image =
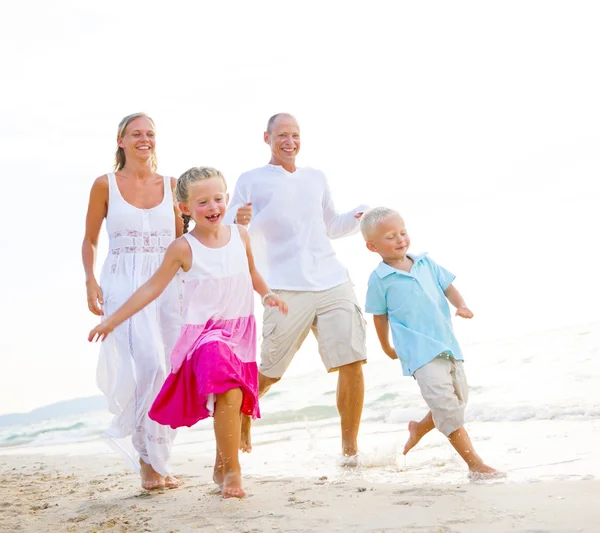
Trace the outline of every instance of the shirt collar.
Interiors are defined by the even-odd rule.
[[[411,276],[411,274],[407,272],[400,270],[394,268],[387,264],[382,261],[375,270],[375,271],[381,280],[389,275],[395,273],[397,274]],[[408,252],[407,256],[412,259],[414,264],[416,264],[426,257],[428,253],[424,253],[416,255]]]

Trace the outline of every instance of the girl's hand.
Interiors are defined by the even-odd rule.
[[[457,316],[468,319],[473,318],[474,314],[473,313],[469,308],[465,306],[460,306],[462,307],[457,308],[456,313]]]
[[[355,220],[356,219],[360,219],[364,213],[365,212],[359,212],[354,215]]]
[[[114,330],[114,326],[112,326],[110,320],[105,320],[91,331],[88,337],[88,342],[104,341],[108,334]]]
[[[103,316],[104,314],[102,308],[104,303],[102,290],[96,281],[97,280],[90,280],[86,282],[86,286],[88,306],[89,310],[94,314],[98,316]]]
[[[276,295],[272,295],[267,297],[264,302],[266,306],[273,307],[278,307],[280,312],[286,317],[288,313],[288,307],[286,302],[282,300]]]

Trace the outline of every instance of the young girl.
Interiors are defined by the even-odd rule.
[[[170,427],[190,426],[212,414],[217,447],[217,454],[213,479],[221,488],[223,497],[244,497],[238,454],[240,442],[240,413],[254,417],[259,417],[257,366],[255,361],[256,339],[255,320],[253,314],[253,289],[260,294],[265,305],[278,307],[283,314],[287,314],[287,305],[271,292],[255,267],[247,231],[240,226],[221,224],[228,201],[225,178],[219,171],[207,167],[191,168],[178,179],[175,193],[185,220],[184,234],[170,245],[158,270],[124,305],[89,333],[89,341],[102,340],[120,324],[157,298],[179,271],[183,269],[183,328],[171,355],[171,370],[148,415],[154,420]],[[196,224],[189,234],[186,229],[191,217]]]

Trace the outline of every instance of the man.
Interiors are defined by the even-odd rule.
[[[328,372],[338,371],[337,406],[341,416],[342,450],[345,464],[355,464],[358,450],[357,439],[364,399],[364,384],[362,366],[366,361],[365,323],[346,269],[336,258],[330,240],[357,233],[359,226],[359,218],[368,206],[361,206],[347,213],[338,214],[335,210],[324,173],[310,168],[297,168],[295,162],[300,146],[300,131],[296,118],[283,112],[269,119],[264,139],[272,151],[269,165],[242,174],[236,185],[227,219],[246,226],[252,218],[250,231],[258,267],[272,289],[289,304],[289,313],[286,318],[266,307],[263,322],[263,338],[259,371],[259,395],[264,395],[274,383],[278,382],[311,329],[317,338],[320,355]],[[241,449],[249,452],[251,448],[249,417],[243,417]]]

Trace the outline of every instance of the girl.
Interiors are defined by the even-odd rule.
[[[155,124],[145,113],[136,113],[123,118],[118,128],[115,170],[96,179],[91,189],[82,251],[89,310],[96,315],[112,314],[143,284],[157,271],[168,246],[183,232],[183,222],[174,205],[173,194],[176,180],[157,173]],[[140,471],[143,489],[174,488],[181,483],[170,474],[171,443],[175,432],[148,418],[148,411],[167,375],[168,359],[181,328],[180,283],[174,281],[164,291],[159,299],[115,330],[108,342],[103,343],[98,361],[97,382],[108,401],[110,410],[115,416],[103,437],[129,460],[133,468]],[[104,219],[109,237],[109,252],[103,267],[100,283],[96,281],[94,270],[99,235]]]
[[[191,217],[195,223],[194,229],[171,244],[159,269],[121,308],[90,332],[89,341],[103,340],[113,329],[156,299],[179,271],[183,270],[183,307],[184,325],[171,356],[171,371],[149,413],[153,420],[172,427],[190,426],[212,414],[217,447],[217,454],[213,479],[219,484],[224,497],[244,497],[238,454],[240,442],[240,413],[258,418],[258,377],[255,359],[256,339],[252,288],[260,294],[265,305],[278,308],[285,315],[288,305],[271,292],[255,267],[247,231],[240,226],[221,224],[228,201],[224,176],[213,168],[201,167],[188,170],[177,181],[176,194],[184,219],[184,233]]]

